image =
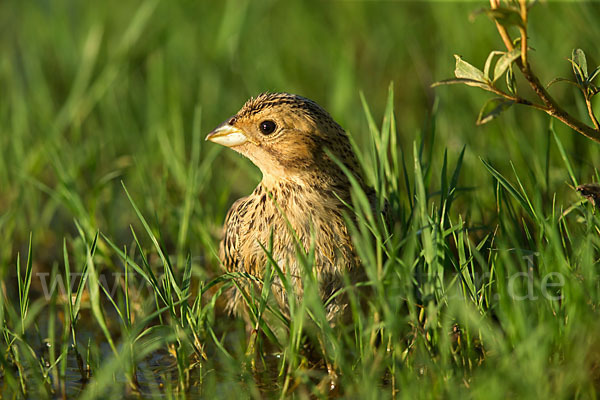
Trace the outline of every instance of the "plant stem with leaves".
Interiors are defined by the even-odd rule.
[[[456,56],[455,79],[450,79],[434,83],[433,86],[461,83],[466,85],[479,87],[500,96],[489,101],[482,107],[477,121],[478,125],[486,123],[514,104],[523,104],[542,111],[559,120],[579,133],[600,144],[600,124],[594,113],[591,98],[600,91],[593,81],[600,73],[600,66],[588,75],[586,58],[584,52],[580,49],[573,49],[571,61],[576,80],[572,81],[564,78],[557,78],[544,87],[530,65],[528,59],[528,42],[527,33],[528,11],[531,5],[525,0],[519,0],[518,6],[501,6],[499,0],[490,0],[491,8],[484,11],[494,22],[507,50],[506,52],[498,51],[492,51],[486,61],[484,72]],[[584,96],[589,116],[593,124],[593,128],[566,112],[548,92],[547,88],[559,81],[567,82],[579,88]],[[519,69],[527,82],[540,100],[542,104],[526,99],[518,95],[513,72],[513,63]],[[518,26],[520,37],[514,41],[507,30],[511,26]],[[506,91],[502,90],[496,83],[499,78],[506,73]],[[495,65],[493,79],[489,74],[492,61],[497,55],[501,55]],[[521,44],[517,48],[516,43]]]

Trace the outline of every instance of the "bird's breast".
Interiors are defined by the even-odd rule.
[[[242,225],[244,229],[240,251],[243,255],[245,268],[250,273],[261,271],[268,259],[265,249],[285,272],[289,269],[291,274],[299,274],[298,251],[302,251],[308,254],[314,247],[314,265],[320,272],[352,268],[355,264],[352,244],[343,216],[339,200],[324,198],[318,194],[296,188],[291,185],[283,185],[270,190],[257,188],[250,198],[243,217]]]

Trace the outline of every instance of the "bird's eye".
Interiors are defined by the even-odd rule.
[[[261,122],[259,126],[260,130],[264,135],[268,135],[274,132],[276,128],[276,123],[270,120],[266,120]]]

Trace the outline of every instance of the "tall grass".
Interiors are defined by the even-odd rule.
[[[541,115],[515,108],[484,128],[473,125],[484,95],[461,88],[442,88],[433,93],[428,85],[452,72],[455,52],[482,62],[496,42],[495,31],[484,17],[468,20],[475,3],[333,2],[165,2],[151,0],[128,3],[3,2],[1,6],[0,106],[0,389],[5,397],[225,397],[341,396],[363,398],[465,397],[596,397],[600,356],[598,305],[600,297],[596,264],[600,242],[599,215],[566,185],[597,180],[598,148]],[[305,295],[301,302],[291,295],[289,319],[275,309],[269,283],[276,277],[295,290],[274,260],[267,264],[264,289],[246,294],[254,331],[247,333],[245,322],[223,315],[221,294],[229,286],[254,277],[222,273],[216,250],[225,213],[235,199],[250,192],[261,176],[249,161],[202,141],[203,134],[236,111],[246,98],[265,90],[286,90],[318,100],[349,132],[368,181],[377,190],[380,211],[387,200],[394,224],[389,227],[356,186],[347,219],[368,280],[361,285],[345,287],[353,322],[332,327],[327,322],[312,268],[312,252],[301,253]],[[569,73],[570,48],[580,47],[598,61],[593,40],[600,35],[594,4],[537,4],[530,15],[531,54],[544,80]],[[585,119],[585,107],[568,88],[554,88],[559,99]]]

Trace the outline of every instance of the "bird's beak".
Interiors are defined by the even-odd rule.
[[[220,125],[206,136],[205,140],[214,142],[224,146],[231,147],[237,146],[242,144],[248,141],[248,139],[241,130],[225,122]]]

